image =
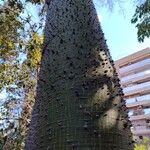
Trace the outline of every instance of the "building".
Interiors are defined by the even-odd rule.
[[[137,137],[144,136],[149,136],[150,138],[150,48],[147,48],[142,50],[122,58],[114,62],[119,76],[121,85],[125,94],[124,97],[126,101],[127,108],[128,106],[130,119],[132,123],[132,127],[131,129],[134,136],[139,136]]]

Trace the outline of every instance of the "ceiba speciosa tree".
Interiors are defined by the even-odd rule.
[[[131,139],[130,124],[127,113],[127,109],[124,102],[122,89],[120,88],[118,76],[115,70],[113,61],[110,55],[96,12],[94,5],[92,0],[51,0],[48,7],[45,30],[44,46],[42,53],[41,65],[38,80],[36,100],[32,114],[32,118],[26,141],[25,150],[70,150],[74,149],[81,150],[132,150],[133,148]]]

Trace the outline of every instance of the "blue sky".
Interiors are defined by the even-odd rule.
[[[137,40],[137,29],[136,29],[134,24],[131,24],[131,19],[134,14],[135,10],[136,7],[134,2],[131,0],[115,0],[118,1],[123,1],[121,4],[122,9],[116,4],[114,7],[113,11],[111,11],[105,7],[101,7],[101,1],[115,1],[113,0],[93,0],[95,4],[95,6],[97,10],[98,15],[100,18],[101,25],[106,38],[107,42],[109,48],[113,59],[116,60],[123,57],[135,52],[143,49],[147,47],[150,47],[150,39],[145,39],[144,43],[139,43]],[[32,17],[37,18],[37,11],[33,11],[33,6],[31,11],[30,9],[29,12],[34,16]]]
[[[118,1],[122,1],[121,5],[122,7],[122,9],[121,10],[117,4],[114,7],[113,11],[109,11],[107,8],[103,7],[101,7],[101,1],[115,1],[113,0],[93,0],[95,4],[95,6],[97,10],[98,16],[100,16],[100,20],[103,31],[105,35],[105,37],[113,59],[116,60],[123,57],[135,52],[143,49],[147,47],[150,47],[150,38],[145,39],[144,43],[139,43],[137,40],[137,29],[136,29],[134,24],[131,24],[131,19],[135,11],[135,7],[136,9],[134,2],[131,0],[115,0]],[[35,19],[36,21],[37,16],[37,12],[35,8],[34,9],[32,5],[32,9],[29,9],[29,11],[33,16]],[[143,1],[145,0],[140,0]]]
[[[137,40],[137,29],[136,29],[134,24],[131,24],[131,21],[130,21],[134,13],[136,7],[135,6],[132,0],[132,3],[131,0],[127,0],[122,3],[122,9],[116,4],[114,7],[113,11],[109,11],[107,8],[103,8],[99,5],[101,5],[100,0],[94,0],[98,15],[100,16],[100,20],[103,31],[105,35],[106,40],[112,56],[114,60],[116,60],[123,57],[142,49],[147,48],[145,47],[150,47],[150,39],[146,38],[144,43],[139,43]]]

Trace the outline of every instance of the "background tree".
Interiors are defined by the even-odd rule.
[[[0,127],[1,129],[1,141],[3,149],[10,150],[19,150],[23,149],[24,145],[24,139],[30,118],[31,109],[34,102],[34,95],[36,84],[39,62],[41,55],[40,51],[42,44],[42,36],[38,33],[43,27],[44,19],[42,15],[37,18],[39,20],[39,24],[33,20],[32,15],[28,13],[27,5],[34,5],[30,3],[22,2],[14,0],[8,0],[4,1],[1,1],[0,10],[0,27],[1,31],[0,40],[0,70],[1,68],[0,77],[0,89],[2,92],[5,88],[7,94],[7,98],[1,104],[1,113],[0,117],[1,123]],[[41,6],[37,5],[37,13],[41,11]]]
[[[136,142],[134,150],[148,150],[150,145],[149,146],[150,139],[148,137],[144,136],[145,137],[141,136],[140,135],[140,139]]]
[[[136,24],[136,27],[138,31],[137,30],[138,41],[140,42],[144,42],[144,40],[147,36],[148,39],[150,36],[150,0],[145,0],[143,3],[138,6],[137,7],[134,15],[131,21],[131,23]]]

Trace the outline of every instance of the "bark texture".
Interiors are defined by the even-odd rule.
[[[79,150],[132,150],[131,133],[129,128],[130,124],[128,120],[127,111],[123,98],[122,90],[120,87],[118,78],[104,38],[92,0],[52,0],[49,6],[47,16],[45,31],[45,36],[43,54],[41,62],[41,66],[38,83],[36,101],[32,115],[32,119],[26,142],[25,150],[70,150],[74,149]]]

